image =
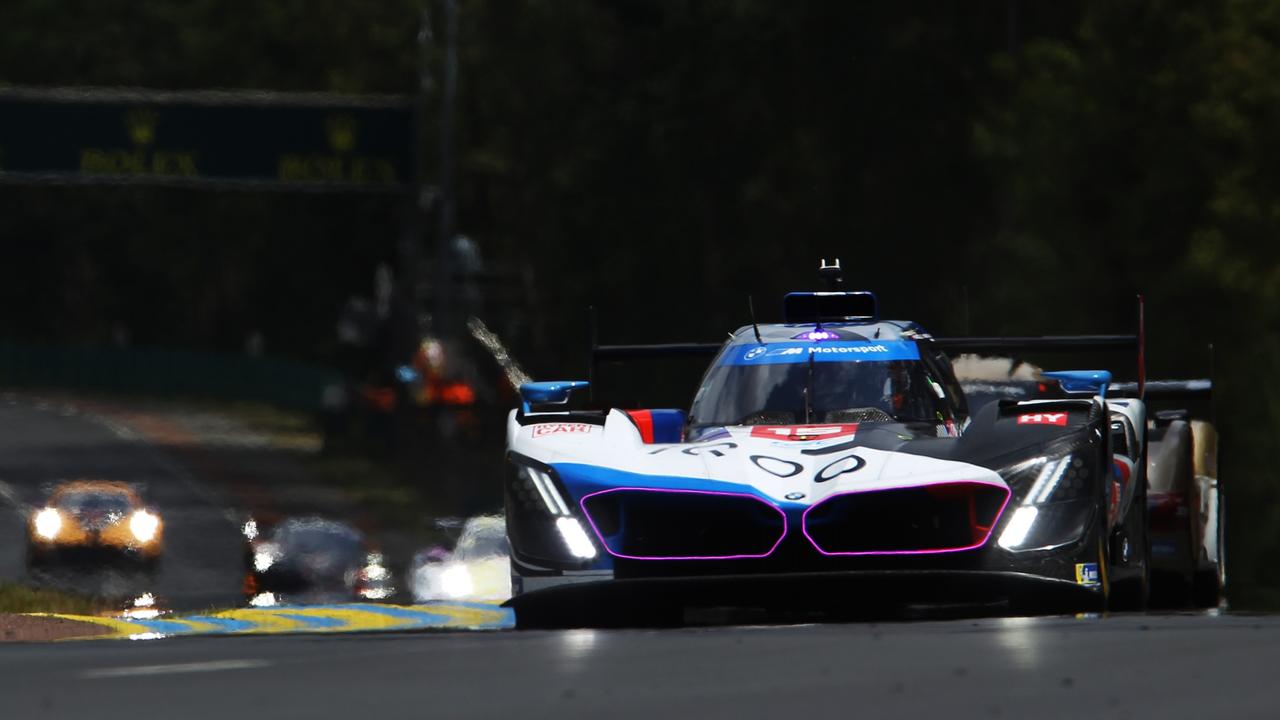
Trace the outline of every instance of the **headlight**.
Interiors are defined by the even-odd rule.
[[[388,570],[385,566],[378,564],[372,564],[366,566],[363,570],[363,578],[372,582],[380,582],[389,578],[390,574]]]
[[[61,530],[62,520],[60,513],[55,508],[44,508],[36,514],[34,521],[36,533],[42,538],[51,540],[55,538]]]
[[[549,474],[542,470],[526,466],[520,465],[517,470],[524,483],[535,492],[549,513],[556,516],[569,516],[570,512]]]
[[[265,572],[280,558],[281,554],[278,548],[274,545],[265,543],[255,548],[253,556],[253,565],[256,572]]]
[[[1030,506],[1020,506],[1016,508],[999,539],[998,544],[1007,549],[1020,549],[1032,528],[1039,513],[1038,507]]]
[[[1078,435],[1049,445],[1034,457],[1023,457],[1000,468],[998,472],[1010,487],[1015,501],[1023,505],[1037,505],[1085,498],[1092,499],[1097,488],[1095,464],[1097,449],[1090,436]]]
[[[550,567],[567,569],[580,568],[598,557],[600,552],[579,511],[553,468],[521,456],[512,456],[510,462],[506,483],[507,526],[512,546],[521,555]]]
[[[278,605],[278,600],[274,593],[264,592],[253,596],[249,601],[250,607],[272,607]]]
[[[467,567],[459,564],[448,567],[440,574],[441,589],[446,596],[453,598],[463,597],[473,593],[474,587],[470,573]]]
[[[1008,466],[999,472],[1010,487],[1017,502],[1005,523],[997,544],[1007,550],[1019,551],[1052,549],[1075,541],[1084,533],[1098,494],[1097,490],[1098,472],[1091,457],[1096,451],[1087,440],[1062,443],[1047,448],[1044,454]]]
[[[571,554],[576,558],[589,559],[596,557],[597,552],[593,544],[577,519],[566,517],[561,517],[556,520],[557,529]]]
[[[379,586],[375,587],[362,587],[357,590],[357,593],[361,598],[371,600],[385,600],[391,596],[392,590],[386,587]]]
[[[134,536],[139,542],[146,543],[151,541],[155,538],[159,528],[160,522],[158,517],[151,513],[145,510],[138,510],[131,517],[129,522],[130,530]]]

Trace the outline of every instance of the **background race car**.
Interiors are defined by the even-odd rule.
[[[417,554],[410,570],[410,584],[414,602],[454,600],[506,601],[511,595],[511,574],[504,518],[496,516],[478,516],[467,519],[457,543],[451,552],[439,553],[428,551]]]
[[[392,575],[381,552],[358,530],[347,523],[313,516],[289,517],[270,525],[251,519],[244,524],[246,571],[243,590],[250,605],[305,604],[359,600],[389,600],[396,591]]]
[[[1226,571],[1224,534],[1225,518],[1218,468],[1218,435],[1212,419],[1211,380],[1152,383],[1150,390],[1151,402],[1161,409],[1155,413],[1148,430],[1151,443],[1149,512],[1152,532],[1153,603],[1165,607],[1216,607],[1225,601]]]
[[[27,529],[28,549],[28,566],[37,567],[55,562],[119,560],[136,561],[152,569],[158,562],[163,552],[163,523],[157,511],[145,507],[139,494],[133,487],[125,483],[99,480],[78,480],[57,484],[43,506],[31,512]]]

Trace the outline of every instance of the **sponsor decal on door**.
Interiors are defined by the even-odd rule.
[[[1068,413],[1062,412],[1057,413],[1040,413],[1024,414],[1017,417],[1017,424],[1022,425],[1049,425],[1062,427],[1067,425]]]
[[[595,425],[588,423],[546,423],[534,425],[532,429],[532,437],[536,438],[560,434],[583,434],[592,432]]]

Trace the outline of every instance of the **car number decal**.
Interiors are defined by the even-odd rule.
[[[754,426],[751,431],[751,436],[755,438],[766,438],[778,440],[799,441],[825,440],[839,437],[852,436],[856,433],[858,425],[854,423],[828,426]]]

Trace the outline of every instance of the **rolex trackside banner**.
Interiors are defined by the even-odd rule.
[[[410,186],[411,120],[410,102],[399,96],[344,96],[317,94],[200,91],[170,92],[81,88],[29,89],[0,88],[0,181],[149,182],[192,185],[242,183],[358,190],[399,190]]]

